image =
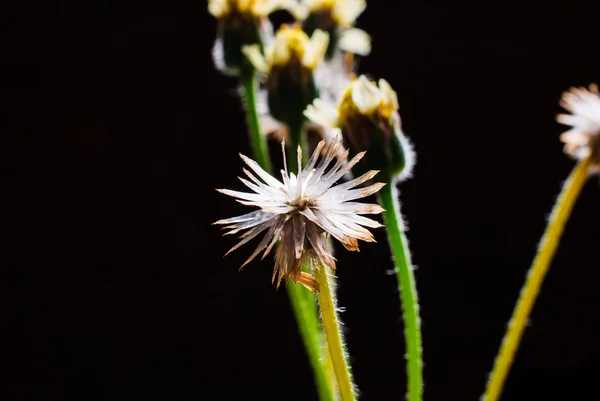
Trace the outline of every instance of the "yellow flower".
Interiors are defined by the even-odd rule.
[[[304,110],[318,95],[317,89],[314,78],[314,71],[323,59],[328,43],[329,35],[321,30],[315,30],[310,38],[301,28],[298,24],[292,26],[284,25],[278,30],[272,42],[266,45],[264,56],[259,44],[244,46],[242,50],[254,67],[266,75],[267,102],[271,115],[276,119],[287,124],[301,124]]]
[[[386,121],[391,124],[393,119],[397,119],[397,123],[399,123],[399,117],[397,113],[399,107],[396,93],[386,81],[382,79],[379,80],[379,84],[368,80],[363,74],[357,79],[354,77],[344,92],[339,102],[337,109],[332,108],[329,104],[318,99],[306,109],[305,115],[313,121],[325,126],[331,127],[342,128],[357,119],[372,118]]]
[[[260,50],[260,46],[256,44],[245,46],[242,50],[256,69],[265,73],[269,73],[275,68],[284,68],[293,64],[295,69],[297,67],[313,71],[323,58],[329,41],[329,35],[321,30],[316,30],[310,39],[297,23],[291,27],[283,24],[276,34],[274,40],[271,45],[267,46],[264,57]]]
[[[341,130],[345,144],[353,154],[368,150],[368,157],[363,164],[366,168],[382,170],[382,175],[389,180],[393,178],[403,178],[409,176],[414,162],[414,155],[411,147],[401,130],[401,123],[398,111],[399,106],[397,95],[387,81],[380,79],[378,83],[369,80],[363,75],[357,79],[354,77],[345,90],[336,107],[321,99],[315,99],[312,105],[308,106],[304,113],[308,119],[323,126]]]

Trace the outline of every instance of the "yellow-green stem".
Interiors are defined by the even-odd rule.
[[[332,383],[328,373],[326,356],[324,356],[315,298],[311,292],[300,285],[288,280],[287,291],[301,337],[307,353],[314,375],[318,394],[321,401],[335,401]],[[252,68],[248,67],[242,69],[240,78],[243,92],[245,109],[247,118],[250,140],[254,158],[264,170],[271,173],[271,167],[266,140],[260,131],[256,101],[257,83],[255,72]]]
[[[407,374],[408,378],[407,391],[407,401],[420,401],[422,397],[422,356],[419,307],[416,286],[411,260],[401,218],[397,190],[393,182],[391,182],[379,191],[378,196],[381,206],[385,209],[383,216],[390,246],[394,260],[398,279],[404,324],[407,359]]]
[[[337,383],[339,393],[342,401],[353,401],[356,399],[354,386],[346,353],[342,335],[340,329],[340,323],[337,315],[335,299],[333,295],[330,283],[333,277],[328,268],[319,262],[313,267],[313,271],[315,278],[319,285],[318,297],[321,314],[322,324]]]
[[[331,401],[335,400],[332,386],[333,382],[328,374],[327,355],[324,355],[321,338],[321,333],[318,320],[316,304],[313,293],[300,284],[296,284],[291,280],[287,280],[286,290],[288,291],[290,302],[298,321],[298,325],[301,336],[309,358],[309,362],[315,374],[315,379],[320,401]]]
[[[564,184],[561,192],[554,206],[545,231],[521,292],[503,340],[488,381],[485,393],[481,396],[481,401],[495,401],[499,398],[509,370],[511,366],[532,309],[559,243],[564,228],[578,196],[585,183],[589,173],[590,159],[588,158],[578,163],[574,168],[570,176]]]

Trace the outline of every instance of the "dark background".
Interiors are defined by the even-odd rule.
[[[0,169],[0,399],[6,401],[167,399],[172,400],[316,400],[313,381],[284,289],[276,291],[270,282],[272,261],[256,262],[237,272],[253,246],[246,246],[222,260],[222,256],[235,242],[209,223],[248,211],[214,188],[239,188],[240,152],[250,154],[236,83],[213,70],[210,56],[216,28],[204,1],[6,2],[2,11],[0,86],[1,97]],[[373,54],[360,63],[360,72],[386,78],[398,93],[404,128],[419,156],[413,179],[401,185],[403,211],[408,221],[423,321],[425,400],[477,400],[482,392],[505,327],[556,195],[574,163],[563,154],[558,135],[565,129],[554,121],[562,90],[600,80],[597,20],[590,5],[567,2],[541,6],[528,2],[482,2],[477,5],[405,0],[397,2],[372,1],[358,23],[373,36]],[[590,180],[578,202],[534,312],[502,400],[576,399],[597,394],[597,366],[600,361],[598,263],[600,189],[597,179]],[[403,334],[397,289],[384,230],[375,230],[379,244],[362,244],[360,253],[338,252],[339,300],[357,385],[364,401],[404,400],[405,387]]]

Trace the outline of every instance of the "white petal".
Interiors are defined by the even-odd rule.
[[[356,202],[346,202],[340,203],[336,200],[335,202],[331,202],[323,203],[323,208],[329,209],[334,211],[338,213],[357,214],[377,214],[381,213],[386,210],[377,204],[371,204]],[[319,206],[321,207],[321,203]]]
[[[285,8],[287,2],[282,0],[268,0],[258,1],[254,1],[253,11],[254,15],[259,16],[267,16],[278,9]]]
[[[351,220],[355,223],[364,226],[372,228],[376,228],[383,227],[383,225],[377,221],[376,221],[372,219],[368,218],[358,215],[352,215]]]
[[[353,216],[347,215],[343,215],[332,213],[327,213],[329,214],[324,214],[329,221],[337,227],[341,229],[346,233],[357,239],[362,240],[368,242],[374,242],[374,238],[371,232],[364,228],[360,226],[354,221]]]
[[[330,187],[334,183],[341,178],[356,164],[363,158],[366,152],[364,151],[354,156],[354,157],[341,168],[337,171],[332,169],[323,179],[324,183],[322,184]]]
[[[243,167],[243,171],[250,179],[250,180],[260,187],[265,191],[268,191],[271,198],[278,198],[282,200],[285,198],[285,193],[282,192],[281,187],[275,187],[267,185],[256,178],[251,172],[244,168]]]
[[[369,115],[373,113],[381,103],[384,100],[382,95],[377,86],[372,83],[363,75],[352,83],[352,100],[360,112],[365,115]]]
[[[305,20],[308,16],[310,11],[308,7],[303,3],[297,0],[289,0],[285,2],[284,8],[292,15],[295,20],[300,21]]]
[[[585,146],[589,144],[590,137],[579,131],[569,130],[560,135],[560,141],[573,145],[578,146]]]
[[[308,105],[306,110],[304,112],[304,116],[310,120],[325,127],[339,127],[339,116],[337,110],[332,106],[328,103],[320,99],[315,99],[312,105]]]
[[[284,65],[288,63],[291,57],[291,52],[287,38],[289,34],[284,31],[280,30],[276,36],[274,41],[270,49],[272,49],[272,54],[268,55],[267,60],[268,64],[273,65]]]
[[[373,194],[380,190],[384,186],[387,184],[383,183],[376,183],[369,186],[363,188],[345,191],[344,193],[337,195],[344,201],[348,201],[363,198]]]
[[[349,250],[354,251],[358,249],[357,241],[356,238],[351,235],[349,235],[344,231],[345,227],[339,227],[334,224],[328,219],[326,215],[317,210],[316,209],[315,214],[317,218],[317,225],[318,225],[344,245],[345,248]]]
[[[267,63],[265,58],[261,52],[259,44],[254,44],[250,45],[246,45],[242,47],[242,52],[248,59],[253,66],[259,71],[263,72],[267,72],[268,68]]]
[[[262,169],[258,163],[242,154],[239,155],[245,163],[262,179],[269,185],[275,188],[283,188],[283,184],[273,177],[268,173]]]
[[[243,234],[240,238],[244,239],[230,249],[224,256],[226,256],[248,242],[255,237],[268,228],[274,225],[277,221],[277,219],[272,219],[258,226],[257,226]]]
[[[334,5],[333,12],[333,16],[342,27],[345,27],[353,25],[360,14],[365,10],[366,6],[366,0],[337,0]]]
[[[339,191],[352,189],[353,188],[373,178],[379,171],[377,170],[372,170],[357,178],[331,188],[331,190]]]
[[[268,200],[268,198],[266,199],[263,195],[243,192],[225,189],[217,189],[217,191],[235,198],[247,200],[257,202]]]
[[[362,56],[366,56],[370,54],[371,50],[371,37],[364,31],[360,29],[356,28],[351,28],[342,31],[339,38],[338,47],[345,51],[357,54]]]
[[[303,65],[311,70],[316,68],[316,67],[323,59],[327,49],[329,42],[329,34],[322,30],[316,29],[312,35],[308,43],[306,44],[302,62]]]
[[[213,225],[234,224],[241,223],[253,220],[261,219],[264,213],[262,210],[257,210],[246,214],[227,219],[222,219],[212,223]]]
[[[208,0],[208,10],[210,14],[217,18],[221,18],[230,12],[229,0]]]
[[[229,231],[223,235],[232,235],[237,233],[243,230],[251,228],[263,223],[273,218],[277,218],[277,214],[270,213],[260,210],[261,214],[256,218],[252,220],[241,223],[235,224],[225,228],[233,228]]]

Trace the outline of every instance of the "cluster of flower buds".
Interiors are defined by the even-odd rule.
[[[367,56],[371,50],[371,37],[365,32],[355,27],[356,20],[366,10],[366,0],[209,0],[209,10],[219,21],[219,36],[215,45],[215,55],[224,55],[215,61],[225,71],[236,71],[246,63],[259,72],[263,83],[260,98],[265,102],[260,105],[261,130],[265,134],[273,134],[278,139],[286,139],[293,148],[300,142],[297,137],[290,137],[290,131],[301,127],[305,135],[315,134],[328,141],[340,133],[352,156],[368,149],[368,154],[352,173],[358,176],[371,169],[381,170],[386,181],[409,176],[414,159],[412,149],[401,130],[397,96],[386,81],[380,79],[379,86],[362,76],[356,80],[354,55]],[[282,24],[274,33],[267,16],[275,10],[285,10],[297,21],[292,24]]]

